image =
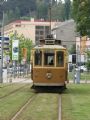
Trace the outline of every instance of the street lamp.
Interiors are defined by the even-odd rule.
[[[2,36],[1,39],[1,51],[0,52],[1,52],[0,65],[0,83],[3,83],[3,54],[4,42],[4,8],[3,11],[2,23],[1,36]],[[5,0],[1,3],[3,7],[4,2],[7,2],[7,0]]]

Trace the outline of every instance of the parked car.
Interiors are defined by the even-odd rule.
[[[79,66],[80,72],[86,72],[87,70],[86,66],[82,65],[84,66]]]

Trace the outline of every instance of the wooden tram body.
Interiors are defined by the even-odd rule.
[[[68,81],[67,74],[68,74],[67,53],[67,49],[64,47],[60,45],[60,41],[59,40],[51,39],[53,38],[48,38],[45,40],[40,40],[40,44],[36,46],[32,49],[31,56],[32,69],[31,70],[31,77],[33,81],[33,86],[65,86]]]

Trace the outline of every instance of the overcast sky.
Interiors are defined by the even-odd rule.
[[[64,0],[61,1],[64,2]],[[74,0],[70,0],[72,1]],[[59,1],[60,0],[58,0],[58,1]]]

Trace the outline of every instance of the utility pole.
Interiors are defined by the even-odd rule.
[[[77,64],[76,75],[76,83],[79,84],[80,82],[80,69],[78,64],[81,64],[81,35],[79,40],[80,44],[79,48],[77,48],[77,62],[76,60]]]
[[[3,57],[4,43],[4,19],[5,21],[4,16],[4,6],[3,6],[4,2],[7,2],[7,0],[4,0],[1,2],[0,3],[3,7],[3,10],[2,15],[3,15],[2,20],[2,27],[1,31],[2,29],[1,34],[1,48],[0,52],[1,56],[0,61],[0,83],[3,83]]]
[[[3,55],[4,43],[4,11],[3,9],[3,13],[2,26],[2,30],[1,34],[2,38],[1,41],[1,52],[0,65],[0,83],[3,83]]]

